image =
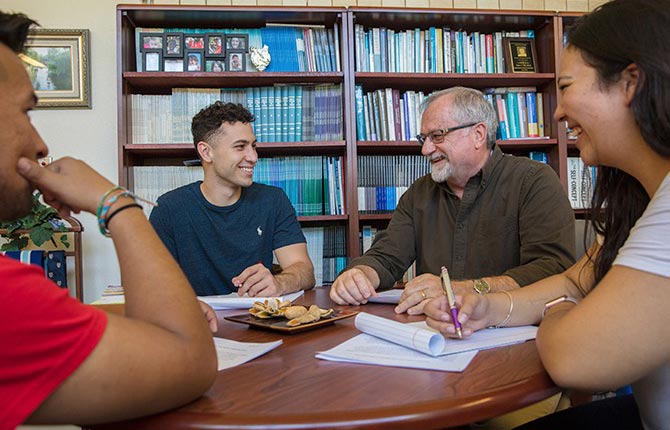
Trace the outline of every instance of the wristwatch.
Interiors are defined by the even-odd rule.
[[[568,295],[563,295],[549,301],[545,303],[544,308],[542,314],[542,318],[543,320],[546,315],[546,314],[550,308],[564,302],[570,302],[576,305],[578,304],[578,302],[575,298],[567,296]]]
[[[473,288],[476,293],[481,294],[488,294],[491,290],[491,288],[489,284],[483,279],[475,279],[477,280],[473,280]]]

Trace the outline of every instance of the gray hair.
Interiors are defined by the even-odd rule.
[[[485,124],[487,128],[487,147],[492,148],[496,140],[496,133],[498,126],[498,121],[496,113],[492,105],[484,96],[481,92],[475,89],[457,86],[431,93],[423,102],[420,107],[420,115],[435,101],[445,95],[453,94],[453,104],[455,108],[453,119],[460,124],[464,124],[474,122],[481,122]]]

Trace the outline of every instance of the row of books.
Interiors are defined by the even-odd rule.
[[[339,47],[339,29],[336,23],[333,28],[325,28],[321,26],[312,26],[308,27],[275,25],[268,24],[266,28],[248,29],[235,29],[151,28],[136,27],[135,32],[136,71],[143,72],[141,33],[183,33],[185,37],[189,35],[224,34],[248,35],[248,47],[243,47],[247,51],[251,48],[261,48],[266,44],[272,60],[264,71],[271,72],[330,72],[341,71],[341,63]],[[249,56],[245,56],[246,66],[243,70],[256,71],[255,67],[251,62]]]
[[[285,85],[239,89],[197,88],[172,88],[172,95],[151,95],[131,94],[131,142],[138,144],[156,143],[179,144],[192,141],[191,128],[192,118],[202,109],[217,101],[239,103],[247,107],[257,120],[252,124],[257,139],[261,142],[331,141],[343,139],[342,120],[343,114],[341,85],[326,85],[305,86]]]
[[[343,163],[342,157],[316,156],[312,157],[286,157],[264,158],[259,159],[255,167],[254,178],[256,182],[279,187],[284,190],[296,211],[298,216],[337,215],[342,215],[346,213],[346,208],[344,196]]]
[[[537,92],[536,87],[501,87],[484,89],[485,96],[493,106],[498,116],[499,124],[497,135],[498,139],[541,138],[545,137],[543,93]]]
[[[369,250],[376,237],[377,233],[385,229],[379,229],[370,225],[364,225],[359,233],[359,243],[362,255]],[[416,275],[416,263],[414,262],[408,269],[403,276],[402,280],[397,280],[404,283],[405,283],[413,279]]]
[[[279,85],[272,87],[249,88],[245,89],[246,99],[246,105],[256,118],[254,125],[254,131],[259,142],[286,142],[343,140],[343,116],[342,89],[341,85],[326,84],[311,86]]]
[[[362,86],[355,86],[356,127],[357,141],[403,141],[416,140],[415,136],[420,132],[420,119],[418,115],[418,110],[426,96],[422,91],[408,91],[401,93],[396,89],[386,88],[364,93]]]
[[[568,181],[568,197],[573,209],[585,209],[590,208],[597,176],[597,168],[593,166],[586,166],[580,157],[567,157]]]
[[[268,27],[261,29],[261,46],[268,45],[271,61],[266,71],[271,72],[332,72],[341,70],[339,44],[339,28],[337,22],[333,28],[276,26]]]
[[[423,29],[418,28],[400,31],[384,28],[367,28],[357,23],[354,28],[355,46],[355,63],[356,71],[365,72],[447,73],[506,73],[503,51],[503,37],[523,37],[534,38],[534,30],[527,30],[516,32],[495,32],[490,34],[434,27]]]
[[[426,157],[417,155],[376,156],[357,156],[358,185],[357,192],[359,213],[380,213],[392,211],[396,208],[397,203],[402,195],[415,180],[429,173],[430,167]]]
[[[317,286],[327,285],[332,284],[339,273],[345,268],[347,263],[346,253],[346,230],[345,226],[328,226],[324,227],[303,228],[302,230],[307,242],[308,253],[313,264]]]

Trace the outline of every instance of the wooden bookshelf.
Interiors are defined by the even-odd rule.
[[[542,151],[547,154],[548,162],[566,187],[568,144],[563,125],[555,122],[552,116],[557,104],[556,71],[562,44],[563,25],[579,15],[539,11],[426,9],[385,8],[275,7],[139,5],[118,5],[117,10],[118,144],[119,176],[121,184],[133,187],[133,166],[181,165],[182,161],[198,158],[190,142],[168,144],[160,142],[137,144],[132,142],[130,96],[134,94],[167,95],[174,88],[239,88],[269,86],[276,84],[341,84],[343,89],[343,127],[344,140],[324,142],[263,142],[258,145],[259,156],[327,155],[343,157],[344,171],[346,214],[333,216],[298,217],[303,226],[347,225],[347,257],[359,256],[359,233],[364,222],[384,227],[390,218],[390,214],[359,214],[357,195],[357,155],[420,155],[420,146],[414,141],[356,141],[355,85],[360,85],[367,91],[388,88],[429,92],[458,85],[476,88],[533,86],[544,95],[544,127],[547,138],[506,140],[497,142],[504,152],[527,155],[528,151]],[[334,26],[337,22],[340,40],[335,41],[340,53],[341,71],[335,72],[137,72],[134,29],[138,27],[157,28],[260,28],[269,23]],[[498,73],[485,74],[361,72],[356,70],[354,24],[370,27],[384,27],[395,30],[424,29],[435,26],[481,32],[534,30],[538,72],[528,74]]]

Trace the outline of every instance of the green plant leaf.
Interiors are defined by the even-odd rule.
[[[51,239],[53,234],[53,230],[46,228],[42,225],[40,225],[35,227],[30,230],[30,238],[37,247],[41,246],[45,242]]]

